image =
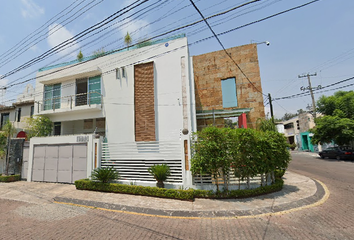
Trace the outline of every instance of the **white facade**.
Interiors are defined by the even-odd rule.
[[[151,160],[179,162],[177,167],[171,172],[177,176],[175,181],[178,185],[191,186],[191,176],[186,164],[190,165],[190,145],[189,141],[191,133],[196,131],[196,126],[194,102],[194,82],[186,37],[176,37],[156,42],[149,46],[114,53],[101,57],[79,63],[65,64],[61,66],[40,70],[37,74],[35,100],[35,115],[46,115],[54,122],[60,125],[60,135],[97,133],[106,137],[107,146],[106,157],[103,161],[108,166],[114,166],[119,170],[123,178],[144,182],[144,178],[140,178],[133,174],[129,175],[134,169],[133,162],[138,159],[144,159],[145,168],[140,171],[146,171],[148,166],[155,163]],[[155,132],[156,141],[150,142],[135,142],[135,97],[134,82],[135,74],[134,65],[153,62],[154,90]],[[94,77],[100,75],[100,90],[95,89],[95,94],[100,91],[100,100],[90,101],[89,89],[85,94],[78,94],[78,79]],[[174,155],[165,154],[171,146],[180,148]],[[123,146],[129,146],[130,152],[123,153],[119,149]],[[85,104],[78,104],[78,97],[85,96]],[[45,96],[45,92],[52,85],[54,90]],[[48,96],[52,96],[52,102],[48,101]],[[187,149],[184,148],[187,139]],[[143,144],[144,151],[140,150]],[[127,173],[124,175],[125,167]]]

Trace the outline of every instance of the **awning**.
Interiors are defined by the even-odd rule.
[[[251,108],[239,108],[235,109],[225,109],[211,110],[201,111],[197,111],[196,116],[197,119],[205,119],[222,118],[237,117],[244,113],[248,113],[253,109]]]

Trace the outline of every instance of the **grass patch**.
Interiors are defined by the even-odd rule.
[[[119,193],[148,196],[192,201],[195,198],[204,198],[219,199],[232,198],[232,199],[253,197],[271,193],[273,192],[280,191],[282,188],[284,183],[282,179],[276,179],[276,181],[273,185],[259,187],[254,189],[237,190],[233,190],[218,192],[214,192],[210,190],[200,190],[190,189],[186,190],[174,189],[169,189],[153,187],[149,187],[133,185],[120,184],[116,183],[104,183],[92,181],[88,179],[76,180],[75,183],[76,189],[81,190],[87,190],[104,192]]]

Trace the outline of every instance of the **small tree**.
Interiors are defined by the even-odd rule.
[[[83,53],[82,55],[81,49],[79,53],[77,56],[77,60],[81,62],[83,58]]]
[[[35,137],[42,137],[51,135],[53,127],[53,123],[52,122],[48,117],[44,116],[38,116],[36,117],[27,119],[28,128],[26,129],[28,133],[28,138]]]
[[[191,170],[193,174],[211,174],[216,182],[217,191],[219,191],[219,187],[218,178],[221,175],[225,176],[228,175],[230,168],[230,158],[228,153],[227,138],[228,129],[222,129],[215,127],[210,126],[195,134],[194,137],[194,142],[193,146],[195,153],[191,161]]]
[[[132,39],[129,33],[127,31],[126,37],[125,35],[124,41],[128,48],[129,50],[129,47],[132,41]]]
[[[148,172],[155,178],[157,182],[156,186],[160,188],[164,188],[164,183],[163,183],[171,173],[170,172],[170,168],[169,166],[165,164],[160,164],[162,165],[154,165],[149,168],[148,167]]]

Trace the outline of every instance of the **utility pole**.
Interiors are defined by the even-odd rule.
[[[300,78],[307,77],[309,86],[308,88],[309,88],[312,100],[313,114],[314,118],[316,118],[316,108],[314,96],[313,91],[311,84],[311,80],[310,77],[313,76],[317,76],[317,73],[311,74],[307,73],[309,74],[303,75],[299,75],[298,78]]]
[[[274,124],[274,120],[273,107],[272,102],[271,95],[272,94],[268,93],[269,103],[270,104],[271,118]]]

